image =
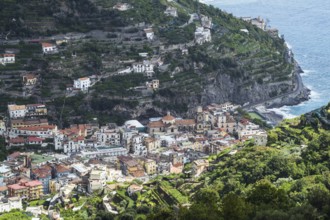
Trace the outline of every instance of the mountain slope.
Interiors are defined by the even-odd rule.
[[[102,79],[91,89],[89,94],[73,97],[74,101],[67,103],[65,112],[77,112],[82,123],[96,117],[102,117],[104,122],[109,121],[109,111],[118,118],[146,116],[151,112],[168,110],[182,114],[200,104],[204,105],[213,102],[231,101],[238,104],[250,103],[255,104],[271,100],[270,105],[296,104],[308,98],[309,92],[302,84],[299,74],[300,70],[281,38],[273,36],[251,24],[213,7],[186,0],[174,1],[156,0],[126,1],[133,8],[126,11],[119,11],[112,8],[120,1],[92,0],[62,0],[28,1],[13,0],[0,2],[0,30],[2,38],[10,40],[21,39],[28,43],[16,46],[25,54],[16,66],[0,67],[5,76],[7,71],[17,71],[18,75],[23,70],[39,71],[42,81],[40,88],[31,96],[46,102],[54,109],[54,121],[58,120],[65,93],[66,84],[70,84],[76,78],[95,74]],[[142,93],[131,88],[143,86],[148,79],[142,76],[137,77],[132,75],[122,76],[113,76],[119,70],[130,66],[123,61],[133,60],[140,61],[139,52],[148,52],[150,56],[156,55],[161,57],[167,67],[156,71],[155,78],[160,79],[160,89],[151,93]],[[79,39],[60,48],[60,54],[44,57],[37,53],[29,54],[30,42],[39,38],[50,41],[54,38],[54,34],[64,34],[69,32],[66,36],[72,36],[72,32],[84,32]],[[191,20],[196,11],[212,19],[212,41],[201,45],[194,44],[194,30],[201,25],[201,20]],[[143,29],[152,26],[156,36],[153,42],[146,40]],[[165,16],[164,10],[169,6],[175,7],[178,12],[178,17]],[[9,79],[7,89],[12,90],[18,87],[17,83],[11,86]],[[188,55],[184,54],[177,48],[188,47]],[[110,103],[108,109],[101,108],[99,103]],[[2,45],[0,49],[5,50],[14,46]],[[79,58],[72,58],[71,53],[77,53]],[[80,112],[82,104],[87,111]],[[65,120],[70,121],[69,116],[65,115]]]

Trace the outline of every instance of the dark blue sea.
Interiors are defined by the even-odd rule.
[[[212,0],[206,1],[207,4],[211,4],[221,9],[238,17],[245,16],[255,17],[260,16],[268,20],[268,26],[279,29],[280,33],[284,35],[285,39],[295,55],[296,59],[304,71],[302,75],[304,84],[312,91],[310,100],[295,106],[285,106],[276,110],[281,113],[286,117],[296,116],[310,111],[323,105],[330,102],[330,0]]]

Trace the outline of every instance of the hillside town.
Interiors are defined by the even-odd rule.
[[[59,202],[65,202],[78,191],[87,195],[99,190],[106,190],[109,182],[128,183],[138,179],[143,184],[157,175],[180,174],[185,173],[193,178],[198,176],[208,168],[209,164],[207,157],[227,150],[231,154],[235,154],[238,150],[233,146],[238,146],[242,141],[253,140],[256,145],[265,146],[267,142],[267,133],[257,125],[241,117],[237,111],[238,106],[230,103],[212,104],[205,107],[197,107],[193,118],[187,119],[175,117],[169,112],[161,118],[150,118],[148,123],[144,125],[136,120],[127,120],[122,127],[112,123],[102,126],[95,124],[72,124],[69,128],[60,129],[55,125],[49,124],[47,117],[47,106],[43,104],[34,104],[20,105],[12,104],[8,105],[8,117],[3,118],[0,122],[0,133],[5,139],[8,150],[14,151],[0,165],[0,189],[3,202],[0,205],[0,210],[23,209],[23,204],[29,204],[30,201],[48,198],[48,211],[42,208],[32,207],[27,206],[26,210],[31,209],[33,213],[43,213],[54,214],[53,206]],[[128,188],[129,194],[141,186],[134,184]],[[184,171],[184,166],[191,163],[191,169]]]
[[[233,155],[240,151],[245,142],[252,142],[258,146],[267,146],[267,132],[242,114],[241,106],[228,102],[203,106],[195,106],[190,118],[180,118],[176,110],[169,111],[161,117],[149,118],[147,122],[134,119],[126,121],[120,126],[113,122],[100,124],[96,119],[94,123],[80,124],[72,123],[62,127],[62,123],[50,122],[50,112],[55,110],[44,104],[54,100],[52,96],[47,100],[40,96],[37,103],[22,104],[10,103],[7,107],[7,114],[0,118],[0,136],[5,140],[6,150],[10,154],[0,164],[0,212],[8,212],[14,209],[24,210],[33,215],[35,220],[45,215],[52,219],[62,219],[58,206],[78,212],[85,204],[76,205],[73,201],[80,200],[78,195],[87,197],[99,192],[109,193],[102,200],[103,208],[108,212],[115,215],[120,213],[112,200],[118,186],[125,185],[126,195],[130,197],[143,190],[143,186],[159,176],[182,175],[193,180],[212,169],[209,158],[222,153]],[[190,33],[191,38],[190,42],[161,44],[160,39],[160,30],[144,23],[124,29],[121,33],[109,33],[103,40],[113,43],[126,41],[132,45],[126,53],[132,52],[133,56],[123,56],[120,52],[116,59],[110,61],[103,53],[101,63],[108,72],[90,72],[79,75],[72,74],[61,63],[70,58],[74,63],[81,58],[76,52],[77,46],[66,56],[62,55],[71,47],[86,37],[82,34],[67,34],[46,39],[26,40],[26,46],[36,45],[36,54],[51,60],[57,57],[62,66],[49,65],[51,70],[65,72],[65,84],[58,93],[64,92],[65,98],[83,94],[90,94],[104,81],[113,77],[128,77],[139,74],[144,77],[142,81],[125,90],[141,91],[142,96],[152,96],[161,89],[166,82],[159,79],[159,73],[169,73],[170,79],[184,71],[184,66],[175,66],[171,68],[167,53],[172,52],[185,59],[189,54],[192,47],[206,45],[212,41],[214,32],[212,18],[199,13],[192,13],[189,20],[182,27],[196,24]],[[23,87],[23,98],[37,94],[38,89],[44,82],[45,74],[38,70],[20,72],[20,83]],[[21,62],[19,51],[6,50],[0,57],[0,64],[7,67]],[[268,31],[265,21],[261,19],[241,18],[262,30]],[[129,3],[119,3],[111,8],[121,12],[135,9]],[[175,18],[179,17],[177,7],[168,6],[164,12],[166,16]],[[192,68],[195,73],[199,73],[206,63],[193,62]],[[158,52],[145,46],[145,42],[159,49]],[[239,31],[250,34],[246,28]],[[278,37],[278,32],[273,30],[274,37]],[[22,95],[15,91],[15,96]]]

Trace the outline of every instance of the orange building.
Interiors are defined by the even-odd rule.
[[[35,181],[22,182],[17,184],[9,185],[8,186],[8,193],[9,197],[16,197],[25,198],[29,200],[32,200],[41,199],[39,198],[43,196],[43,183],[37,180],[33,180]]]

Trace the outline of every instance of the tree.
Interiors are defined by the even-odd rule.
[[[223,213],[224,219],[229,220],[238,220],[251,219],[252,209],[252,205],[246,202],[245,199],[233,193],[229,193],[229,194],[225,196],[222,202],[223,204],[222,211]]]
[[[267,180],[260,180],[260,181],[256,183],[250,192],[248,196],[248,201],[257,206],[262,207],[272,207],[272,209],[284,209],[290,207],[290,201],[286,193],[282,189],[278,189]]]
[[[189,209],[189,210],[182,211],[180,218],[180,219],[199,220],[197,219],[211,220],[215,220],[220,218],[221,216],[219,205],[220,198],[218,194],[214,189],[208,188],[204,188],[197,192],[193,198],[194,203],[192,205]]]
[[[320,188],[321,187],[314,187],[316,188],[312,188],[308,194],[307,198],[308,198],[309,203],[318,210],[322,212],[323,211],[327,212],[329,218],[330,216],[330,206],[329,208],[330,200],[330,194],[328,190]]]
[[[153,214],[148,215],[147,219],[154,220],[171,220],[175,219],[175,213],[173,211],[168,208],[160,207],[156,207],[155,211],[154,209],[152,213]]]

